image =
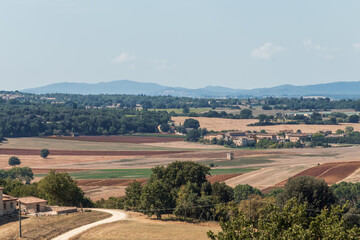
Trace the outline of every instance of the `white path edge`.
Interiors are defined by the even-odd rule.
[[[108,218],[89,224],[76,228],[65,233],[52,239],[53,240],[69,240],[69,239],[78,235],[91,228],[98,226],[102,224],[114,222],[122,220],[125,220],[127,216],[124,212],[117,210],[103,209],[99,209],[95,208],[97,209],[90,209],[93,210],[100,211],[112,214],[112,216]]]

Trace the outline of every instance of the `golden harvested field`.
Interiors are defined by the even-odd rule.
[[[225,130],[252,131],[256,131],[265,130],[270,133],[274,133],[278,132],[282,130],[291,130],[295,131],[300,130],[305,133],[314,133],[325,129],[330,130],[334,132],[338,129],[344,130],[347,126],[352,126],[356,131],[360,131],[360,123],[344,123],[337,125],[308,125],[302,124],[298,125],[292,124],[277,125],[269,126],[248,126],[246,125],[258,122],[258,119],[232,119],[214,118],[194,117],[193,119],[198,120],[201,128],[206,128],[207,130],[220,131]],[[177,124],[183,123],[188,117],[172,117],[172,120]]]
[[[137,240],[141,239],[152,240],[203,240],[208,239],[206,233],[210,230],[217,232],[221,229],[217,223],[189,223],[177,221],[163,220],[163,221],[150,218],[138,213],[133,213],[127,212],[130,219],[113,223],[103,225],[93,228],[71,239],[74,240],[96,240],[100,239],[105,240],[118,240],[122,239],[127,240]]]
[[[23,217],[22,223],[22,227],[23,239],[36,240],[45,240],[50,239],[70,230],[93,222],[110,217],[110,214],[102,212],[96,211],[88,212],[81,213],[79,212],[66,215],[53,216],[37,217]],[[2,217],[0,220],[0,236],[1,240],[11,240],[18,239],[18,227],[19,225],[17,217]]]

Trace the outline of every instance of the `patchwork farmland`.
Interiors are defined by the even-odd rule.
[[[143,135],[139,136],[123,136],[75,137],[62,137],[10,138],[0,146],[0,168],[9,168],[7,161],[13,155],[20,157],[23,166],[28,166],[33,168],[37,181],[47,174],[51,168],[59,172],[67,172],[76,179],[87,195],[95,200],[112,196],[124,196],[125,189],[134,179],[143,182],[150,176],[152,166],[165,165],[175,161],[182,161],[186,160],[195,161],[207,165],[214,164],[209,178],[211,182],[224,181],[231,186],[239,184],[248,184],[263,190],[270,187],[281,186],[287,178],[299,175],[309,175],[319,177],[331,184],[346,179],[352,179],[356,181],[360,178],[360,174],[358,170],[360,165],[357,161],[360,151],[359,147],[336,148],[326,149],[287,149],[259,150],[227,149],[222,146],[183,142],[183,137]],[[39,153],[42,148],[50,148],[50,156],[46,159],[40,158]],[[234,153],[234,160],[226,160],[226,154],[230,151]]]

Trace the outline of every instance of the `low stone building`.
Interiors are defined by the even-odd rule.
[[[248,137],[239,137],[233,140],[233,142],[234,142],[236,146],[247,146],[252,145],[256,143],[256,140],[254,138]]]
[[[33,213],[42,212],[46,211],[46,205],[47,201],[42,199],[30,196],[31,197],[25,197],[19,198],[19,200],[21,203],[21,210],[27,213]]]
[[[224,133],[216,133],[212,134],[208,134],[204,136],[204,140],[205,139],[210,141],[214,139],[221,140],[219,139],[224,139],[225,135]]]
[[[256,134],[255,139],[256,137],[256,142],[257,142],[262,139],[276,140],[277,139],[277,135],[275,134]]]
[[[299,141],[304,142],[304,138],[305,139],[312,136],[310,135],[312,134],[299,133],[293,133],[295,134],[290,134],[286,135],[285,139],[291,142],[295,142]]]
[[[0,187],[0,216],[7,215],[14,213],[16,210],[17,200],[18,199],[5,194],[3,194],[3,189],[4,188]]]
[[[234,140],[234,139],[239,137],[246,136],[246,132],[227,132],[224,137],[226,141],[230,140]]]

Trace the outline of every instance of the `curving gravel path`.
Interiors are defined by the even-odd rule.
[[[112,214],[112,216],[106,219],[101,220],[72,230],[54,238],[51,240],[68,240],[73,237],[89,229],[102,224],[114,222],[122,220],[125,220],[127,216],[126,215],[125,213],[119,210],[101,209],[90,209],[93,210],[100,211]]]

